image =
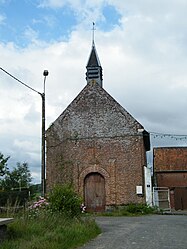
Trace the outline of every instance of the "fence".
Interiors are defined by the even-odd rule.
[[[25,189],[21,191],[12,190],[10,191],[1,191],[0,194],[0,212],[3,212],[9,209],[14,209],[19,210],[19,209],[24,207],[29,198],[29,189]]]
[[[153,187],[153,205],[165,211],[171,211],[170,198],[170,193],[169,188],[165,187]]]

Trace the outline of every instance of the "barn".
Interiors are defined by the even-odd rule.
[[[187,209],[187,147],[160,147],[153,149],[154,165],[154,171],[155,185],[160,188],[168,188],[170,195],[170,200],[171,208],[177,210],[182,210]]]
[[[83,197],[87,210],[96,211],[103,211],[115,206],[131,203],[145,203],[146,198],[145,193],[144,169],[146,166],[146,153],[150,148],[150,143],[149,134],[140,123],[115,100],[103,87],[103,75],[101,66],[94,41],[93,40],[91,51],[86,68],[86,85],[78,95],[52,124],[48,129],[46,133],[47,150],[46,165],[46,179],[47,191],[51,190],[55,184],[72,184],[77,192]]]

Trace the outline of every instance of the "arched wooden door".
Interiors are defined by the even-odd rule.
[[[105,180],[103,176],[101,174],[97,173],[90,173],[85,177],[84,184],[84,193],[86,209],[87,210],[89,211],[100,212],[105,210]]]

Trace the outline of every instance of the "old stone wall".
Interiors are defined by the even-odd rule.
[[[146,163],[145,151],[142,132],[139,132],[143,127],[125,110],[103,89],[96,84],[89,84],[84,89],[47,131],[47,190],[51,189],[54,184],[70,182],[73,183],[77,191],[84,197],[84,180],[87,174],[94,172],[100,173],[105,178],[106,201],[106,205],[118,205],[130,203],[145,202],[144,196],[137,196],[136,191],[136,186],[144,186],[143,168]]]
[[[95,142],[86,140],[76,141],[68,141],[57,149],[51,151],[52,158],[50,163],[50,156],[48,162],[53,167],[47,167],[47,180],[48,188],[52,188],[53,184],[58,183],[73,183],[77,191],[83,196],[84,179],[86,175],[92,172],[97,172],[104,176],[106,183],[106,201],[107,205],[118,205],[133,202],[140,202],[143,200],[136,195],[136,186],[140,185],[144,186],[143,177],[143,165],[145,165],[145,158],[142,154],[141,148],[143,147],[141,139],[133,137],[129,137],[130,143],[129,141],[128,147],[124,138],[112,139],[96,139]]]

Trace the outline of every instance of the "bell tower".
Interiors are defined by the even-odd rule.
[[[95,23],[93,23],[93,29],[92,46],[91,52],[90,54],[86,68],[87,69],[86,76],[87,83],[88,83],[93,80],[95,81],[102,87],[103,78],[102,77],[102,69],[96,49],[94,39]]]

